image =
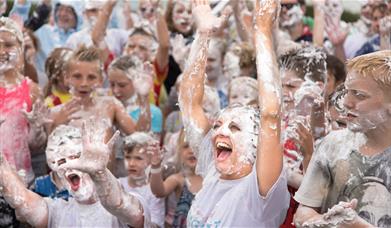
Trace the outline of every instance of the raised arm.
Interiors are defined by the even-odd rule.
[[[34,227],[47,227],[48,221],[48,208],[46,203],[44,199],[38,195],[33,192],[28,190],[25,185],[20,178],[10,166],[3,156],[0,151],[0,184],[1,192],[5,199],[11,207],[15,209],[17,216],[19,220],[25,221]]]
[[[158,43],[158,47],[156,55],[156,61],[158,66],[160,70],[165,68],[168,64],[169,60],[169,51],[170,43],[168,27],[165,18],[161,13],[160,10],[156,10],[156,19],[157,17],[156,23],[156,27]]]
[[[387,50],[391,49],[391,41],[390,43],[391,35],[391,16],[387,16],[383,18],[382,18],[379,23],[380,42],[380,50]]]
[[[258,81],[259,96],[260,116],[260,130],[258,138],[257,157],[256,161],[257,173],[260,195],[265,196],[278,179],[282,170],[283,164],[283,157],[281,141],[281,85],[279,73],[273,42],[273,29],[278,13],[279,1],[275,0],[257,0],[254,15],[254,34],[256,53],[256,58]]]
[[[124,190],[119,182],[106,167],[108,162],[113,145],[119,133],[118,131],[106,145],[104,142],[104,136],[96,125],[96,123],[89,122],[87,123],[83,123],[82,132],[83,151],[78,159],[74,159],[61,165],[60,168],[65,169],[76,169],[89,174],[94,183],[97,194],[101,203],[105,209],[118,218],[122,222],[134,227],[142,227],[144,223],[144,211],[140,201],[137,197],[124,191]]]
[[[187,64],[180,85],[179,98],[178,96],[180,110],[182,114],[182,118],[185,130],[193,151],[197,154],[199,153],[198,146],[201,142],[202,138],[206,134],[210,127],[202,106],[204,91],[204,82],[206,79],[205,67],[206,69],[207,54],[208,46],[213,26],[211,23],[215,18],[212,14],[209,5],[203,4],[201,0],[193,0],[192,9],[197,28],[195,39],[192,44]]]

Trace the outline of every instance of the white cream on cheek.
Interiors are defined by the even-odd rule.
[[[17,69],[18,67],[17,65],[19,60],[21,56],[21,48],[15,48],[5,53],[4,54],[2,58],[1,56],[0,63],[0,77],[7,71],[11,69]],[[2,42],[1,40],[0,42]]]
[[[282,26],[285,27],[289,27],[295,24],[300,21],[303,17],[303,12],[300,7],[299,5],[295,5],[287,12],[288,16],[289,19],[282,22]]]
[[[235,104],[248,105],[253,102],[258,100],[258,91],[251,87],[246,85],[233,85],[230,91],[229,104]]]
[[[189,12],[191,8],[191,6],[190,1],[185,1],[181,2],[177,1],[174,6],[173,11],[173,21],[174,25],[180,32],[185,33],[189,32],[191,29],[193,21],[192,20],[192,16]]]

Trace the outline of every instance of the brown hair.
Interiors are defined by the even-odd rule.
[[[345,64],[335,56],[333,55],[327,55],[326,61],[327,63],[327,71],[333,75],[335,79],[336,83],[342,83],[345,81],[346,77],[346,73]]]
[[[347,62],[347,68],[348,72],[353,71],[365,77],[371,77],[382,86],[386,86],[389,90],[391,86],[391,50],[380,51],[371,53],[364,55],[358,56],[352,59]]]
[[[326,53],[320,49],[310,46],[308,46],[303,48],[291,50],[284,54],[279,57],[279,61],[280,69],[285,70],[290,70],[295,72],[299,78],[304,80],[307,78],[315,82],[321,82],[325,83],[327,78],[326,69]]]
[[[46,60],[45,63],[45,73],[47,76],[49,81],[47,86],[45,89],[45,96],[49,96],[53,85],[57,85],[62,76],[64,76],[64,71],[68,60],[72,53],[72,50],[68,48],[55,48],[50,54]]]
[[[177,2],[176,0],[169,0],[167,4],[166,12],[165,13],[165,17],[166,21],[169,31],[173,32],[174,33],[181,33],[175,28],[173,20],[173,13],[174,7]],[[193,29],[186,34],[181,34],[185,37],[189,36],[193,34]]]

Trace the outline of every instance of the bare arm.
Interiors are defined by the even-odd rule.
[[[256,163],[257,171],[257,175],[259,186],[259,191],[262,196],[266,196],[268,192],[280,176],[283,164],[283,153],[280,139],[281,135],[281,85],[278,67],[273,44],[273,30],[274,24],[278,15],[278,1],[269,0],[263,1],[256,1],[256,8],[254,12],[255,16],[255,33],[254,40],[257,55],[256,64],[257,62],[258,81],[259,97],[260,115],[260,130],[258,138],[257,155]]]
[[[390,40],[391,36],[391,16],[387,16],[383,18],[382,18],[379,23],[380,41],[380,50],[387,50],[391,49],[391,44]]]
[[[163,69],[168,65],[169,59],[169,50],[170,44],[168,27],[166,23],[166,21],[163,15],[157,9],[157,16],[156,27],[158,42],[158,47],[156,55],[156,61],[159,68],[159,69]]]
[[[245,25],[243,22],[242,14],[240,6],[241,2],[238,0],[231,0],[230,2],[232,6],[233,10],[234,17],[235,21],[236,29],[239,37],[242,42],[249,42],[250,40],[250,35],[247,30]]]
[[[133,227],[142,227],[144,223],[144,210],[139,200],[134,196],[124,191],[121,185],[108,169],[106,168],[114,142],[119,134],[118,130],[106,145],[104,142],[105,135],[101,133],[100,126],[96,126],[96,123],[91,122],[83,122],[82,132],[83,152],[79,158],[60,165],[60,168],[65,169],[76,169],[89,174],[95,185],[96,192],[103,207],[121,221]]]
[[[147,149],[148,153],[151,154],[151,162],[152,170],[156,170],[151,172],[150,181],[151,190],[155,196],[160,197],[162,198],[167,196],[177,189],[178,188],[180,183],[177,180],[177,175],[181,175],[179,174],[175,174],[170,176],[165,180],[164,181],[162,176],[161,169],[161,164],[163,157],[162,151],[160,150],[159,145],[150,145]]]
[[[7,162],[3,156],[0,151],[0,188],[2,188],[2,194],[10,206],[15,209],[18,219],[22,220],[27,222],[34,227],[47,227],[48,219],[48,208],[46,203],[43,198],[33,192],[28,190],[25,185],[20,178],[9,166]]]
[[[325,22],[325,14],[324,10],[325,0],[316,0],[318,1],[314,1],[314,20],[313,39],[313,43],[314,45],[319,47],[323,47],[324,40]]]
[[[114,104],[115,114],[115,122],[117,126],[121,131],[127,135],[131,134],[132,133],[136,130],[136,125],[133,120],[130,116],[126,111],[124,107],[119,101],[115,100]]]

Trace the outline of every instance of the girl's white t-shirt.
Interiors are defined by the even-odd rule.
[[[212,175],[205,178],[202,189],[197,194],[193,202],[187,218],[187,226],[190,227],[277,227],[284,221],[289,204],[290,196],[287,187],[287,181],[285,171],[282,171],[278,180],[270,190],[266,197],[262,197],[259,192],[256,170],[254,165],[252,172],[248,175],[242,178],[235,180],[221,180],[218,175]]]

